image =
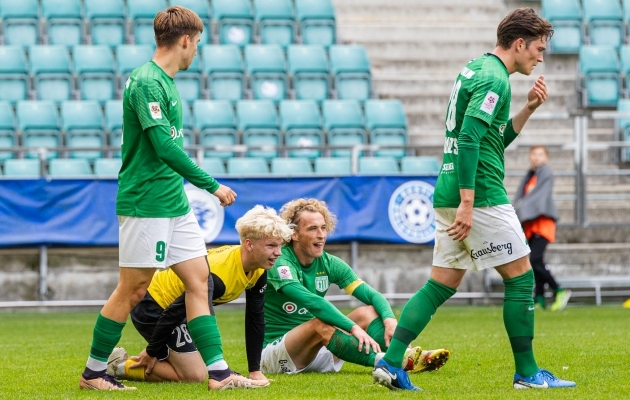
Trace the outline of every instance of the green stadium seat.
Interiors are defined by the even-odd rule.
[[[277,176],[308,176],[313,174],[313,170],[309,159],[298,157],[293,157],[289,158],[275,158],[271,160],[271,174]]]
[[[11,45],[30,46],[38,43],[40,39],[39,14],[39,9],[38,0],[0,0],[0,18],[2,21],[2,33],[5,45]]]
[[[401,160],[401,169],[402,173],[406,174],[425,175],[429,175],[433,176],[438,174],[440,169],[440,164],[439,160],[435,157],[425,156],[410,156],[408,157],[403,157]]]
[[[117,178],[122,165],[122,160],[119,158],[100,158],[95,160],[94,165],[94,174],[99,178]]]
[[[369,100],[365,102],[365,113],[366,127],[370,130],[370,143],[380,145],[405,146],[408,140],[407,135],[407,128],[406,117],[401,100]],[[399,158],[405,155],[405,149],[384,149],[376,151],[375,155],[380,156],[389,156]]]
[[[313,44],[329,46],[336,42],[335,18],[334,8],[331,0],[295,0],[295,6],[296,20],[298,20],[301,39],[303,44]]]
[[[18,145],[18,139],[15,127],[15,119],[12,108],[10,103],[5,101],[0,101],[0,149],[6,149],[10,150]],[[0,151],[0,161],[13,158],[14,156],[13,152],[7,151]]]
[[[236,119],[232,105],[228,100],[198,100],[193,102],[193,110],[194,126],[199,132],[199,144],[202,146],[233,146],[238,144],[238,136]],[[215,157],[225,159],[235,156],[233,151],[225,151],[207,150],[203,152],[205,157]]]
[[[318,146],[322,146],[324,142],[321,117],[317,103],[312,100],[285,100],[280,103],[280,111],[281,127],[284,132],[284,140],[287,146],[297,146],[301,147]],[[290,150],[288,154],[292,157],[305,157],[311,159],[319,157],[322,151],[318,149],[304,149],[302,150]]]
[[[41,0],[42,11],[42,15],[46,22],[46,31],[47,43],[71,46],[83,43],[83,19],[80,0]]]
[[[254,0],[255,18],[257,24],[260,43],[265,44],[275,44],[285,47],[294,42],[295,24],[294,18],[293,5],[291,0]]]
[[[88,25],[88,31],[92,44],[97,45],[104,45],[115,46],[125,43],[125,16],[123,0],[84,0],[85,9],[85,13]]]
[[[213,177],[217,176],[226,175],[226,169],[222,159],[218,158],[204,158],[201,163],[200,168]]]
[[[325,48],[318,45],[293,45],[288,48],[287,54],[288,56],[288,67],[292,77],[293,88],[296,99],[310,99],[319,101],[323,101],[329,97],[331,85],[327,58]]]
[[[9,101],[14,103],[19,100],[26,100],[28,96],[30,88],[30,82],[24,49],[20,46],[14,45],[9,46],[0,46],[0,58],[3,62],[0,62],[0,101]]]
[[[40,160],[36,159],[10,159],[5,161],[4,166],[4,173],[5,177],[25,179],[40,178],[41,176],[41,165]]]
[[[250,85],[254,99],[265,99],[277,101],[286,98],[288,86],[288,79],[286,71],[286,64],[283,51],[281,47],[277,45],[249,45],[245,47],[245,56],[246,70],[250,77]]]
[[[581,77],[583,82],[582,91],[582,103],[584,107],[615,107],[620,96],[621,82],[619,60],[615,48],[611,46],[606,46],[584,45],[580,50],[579,60]]]
[[[105,144],[105,135],[103,129],[103,117],[100,105],[97,101],[89,100],[91,101],[64,101],[61,105],[61,126],[66,139],[66,146],[72,148],[102,148]],[[102,151],[93,151],[82,150],[70,152],[70,157],[75,158],[84,158],[92,161],[103,156]]]
[[[622,10],[618,0],[583,0],[584,21],[587,25],[590,42],[593,45],[599,45],[612,46],[619,49],[624,40],[623,29]]]
[[[360,157],[359,160],[359,174],[372,175],[385,175],[398,174],[399,172],[398,165],[394,157]]]
[[[68,100],[72,97],[74,89],[74,80],[71,73],[70,59],[67,48],[61,45],[52,45],[48,46],[40,45],[34,45],[29,48],[30,68],[33,79],[37,99],[59,101]]]
[[[371,85],[370,64],[365,47],[358,45],[343,46],[341,45],[335,45],[330,47],[330,68],[331,72],[334,76],[335,89],[339,99],[348,99],[365,100],[371,97]]]
[[[148,62],[152,59],[154,52],[153,46],[147,45],[132,45],[122,44],[116,46],[117,71],[120,76],[120,87],[121,91],[124,91],[125,85],[128,78],[132,71]]]
[[[109,146],[120,148],[122,135],[122,124],[123,112],[122,101],[118,100],[110,100],[105,103],[105,125],[109,140]],[[112,154],[117,157],[120,157],[120,150]]]
[[[200,99],[202,95],[203,88],[199,57],[195,56],[188,70],[178,72],[174,79],[177,88],[181,99],[190,102]]]
[[[582,44],[582,13],[580,4],[578,0],[542,0],[542,16],[553,24],[554,33],[549,43],[549,51],[553,53],[566,54],[577,54]]]
[[[201,32],[199,46],[208,44],[212,42],[211,33],[211,11],[208,2],[205,0],[171,0],[169,6],[179,5],[185,7],[195,12],[199,16],[202,21],[204,25],[204,30],[202,33]]]
[[[52,159],[49,164],[49,176],[53,178],[61,178],[65,179],[76,178],[88,178],[93,176],[89,163],[86,159]]]
[[[242,99],[245,88],[245,76],[243,70],[243,59],[239,47],[235,45],[208,45],[202,47],[201,51],[203,58],[203,71],[207,77],[207,85],[209,92],[209,97],[214,100],[225,100],[236,101]]]
[[[157,13],[167,8],[166,0],[127,0],[127,16],[135,44],[151,44],[155,43],[153,25],[154,19]]]
[[[19,101],[17,104],[17,112],[18,128],[22,136],[22,143],[23,147],[32,148],[37,148],[41,147],[50,148],[57,148],[61,143],[61,133],[59,129],[59,120],[55,103],[51,101]],[[57,152],[48,150],[46,159],[57,158]],[[30,158],[39,158],[37,151],[31,151],[26,155]]]
[[[322,175],[330,175],[335,176],[350,175],[352,170],[351,166],[351,162],[350,158],[344,157],[335,157],[333,158],[325,157],[315,159],[315,173]]]
[[[252,176],[269,175],[269,168],[267,163],[264,158],[254,157],[247,157],[245,158],[231,158],[227,160],[227,173],[230,175],[239,175]]]
[[[323,112],[324,126],[327,132],[327,140],[329,146],[352,146],[358,144],[362,144],[367,142],[366,134],[363,121],[363,116],[359,102],[355,100],[325,100],[322,107]],[[336,157],[349,157],[352,150],[338,149],[332,151],[332,155]]]
[[[281,136],[277,113],[273,102],[266,100],[242,100],[237,103],[237,115],[239,123],[239,129],[242,133],[243,143],[248,146],[277,146],[281,144]],[[270,159],[278,156],[278,150],[264,150],[248,150],[248,157],[261,157]]]
[[[242,46],[252,43],[254,23],[252,13],[251,4],[249,0],[214,0],[211,2],[212,8],[212,15],[216,22],[218,38],[220,44],[232,44]]]
[[[624,118],[616,121],[617,128],[619,131],[621,140],[626,142],[630,142],[630,118]],[[630,99],[619,99],[617,107],[617,111],[622,112],[630,112]],[[625,147],[627,148],[622,148],[621,152],[623,161],[630,161],[630,147]]]
[[[80,91],[82,100],[95,100],[103,102],[115,98],[116,84],[115,65],[112,51],[110,47],[105,45],[78,45],[73,47],[74,71],[77,77],[78,88]]]

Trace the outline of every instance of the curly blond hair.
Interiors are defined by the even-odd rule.
[[[302,198],[290,201],[283,205],[280,210],[281,217],[288,223],[291,228],[295,229],[299,222],[300,214],[304,211],[319,212],[324,218],[328,234],[332,233],[335,229],[337,220],[335,215],[330,212],[325,202],[313,198],[307,199]]]
[[[236,222],[236,229],[239,235],[242,244],[246,239],[255,240],[266,238],[277,238],[281,239],[285,242],[289,242],[293,231],[281,217],[279,217],[274,209],[260,205],[256,205],[255,207],[248,211],[240,218]]]

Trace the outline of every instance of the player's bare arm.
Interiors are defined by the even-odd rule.
[[[544,76],[540,76],[536,81],[528,93],[526,104],[514,116],[512,119],[513,128],[515,132],[521,132],[530,116],[546,101],[548,94],[546,84],[544,80]]]

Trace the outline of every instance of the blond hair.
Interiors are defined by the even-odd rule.
[[[256,205],[255,207],[248,211],[240,218],[236,222],[236,229],[239,235],[242,244],[246,239],[255,240],[266,238],[277,238],[281,239],[285,242],[289,241],[293,232],[282,218],[278,216],[274,209],[260,205]]]
[[[324,218],[328,234],[333,232],[336,226],[336,216],[330,212],[325,202],[313,198],[307,199],[302,198],[290,201],[282,206],[280,210],[281,216],[294,230],[299,223],[300,214],[304,211],[319,212]]]
[[[193,11],[187,8],[180,6],[172,6],[156,14],[154,21],[154,26],[155,40],[158,47],[165,47],[169,48],[177,42],[182,36],[186,35],[193,36],[199,33],[203,32],[203,24],[199,16]]]

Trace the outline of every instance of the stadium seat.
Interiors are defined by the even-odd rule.
[[[243,144],[250,146],[279,146],[281,143],[281,137],[276,110],[273,102],[266,100],[242,100],[237,103],[237,113],[239,130],[242,132]],[[278,150],[264,150],[248,150],[248,157],[261,157],[269,159],[278,156]]]
[[[196,145],[196,136],[194,132],[194,122],[192,118],[191,107],[190,103],[182,99],[182,125],[184,140],[184,147]],[[191,155],[192,155],[192,151],[186,151]]]
[[[351,146],[366,143],[366,135],[363,122],[363,115],[358,101],[352,100],[327,100],[323,102],[323,108],[324,127],[327,131],[328,146]],[[351,154],[351,150],[338,149],[332,151],[332,155],[336,157],[349,157]]]
[[[225,175],[226,171],[225,166],[221,158],[204,158],[201,163],[200,168],[213,177],[218,176]]]
[[[203,79],[201,74],[199,57],[195,56],[191,64],[187,70],[178,72],[174,79],[177,88],[181,99],[190,102],[200,99],[202,96],[203,87],[202,83]]]
[[[303,44],[313,44],[329,46],[336,42],[335,17],[334,7],[331,0],[295,0],[295,7],[296,19],[299,25],[301,39]]]
[[[77,77],[77,82],[81,99],[86,100],[97,100],[102,102],[115,98],[115,89],[116,85],[115,68],[113,56],[111,48],[105,45],[78,45],[73,47],[74,67],[74,71]]]
[[[250,0],[212,0],[212,16],[216,20],[218,39],[220,44],[233,44],[243,46],[252,43],[253,33],[253,27],[254,25]]]
[[[553,24],[554,33],[549,43],[549,51],[553,53],[570,54],[577,54],[582,43],[582,13],[580,4],[578,0],[542,0],[542,16]]]
[[[109,137],[109,143],[110,147],[115,147],[120,148],[122,135],[122,118],[123,112],[122,101],[118,100],[110,100],[105,103],[105,121],[106,131]],[[116,157],[120,157],[120,150],[113,153]]]
[[[117,178],[122,165],[122,160],[119,158],[99,158],[94,161],[94,173],[97,178],[103,178],[108,179]]]
[[[587,25],[590,44],[611,46],[618,48],[623,42],[623,28],[622,11],[619,0],[583,0],[584,21]]]
[[[371,97],[371,84],[370,65],[365,47],[358,45],[343,46],[339,45],[330,46],[330,67],[331,73],[335,76],[334,80],[336,92],[339,99],[348,99],[365,100]]]
[[[380,145],[405,146],[408,140],[407,135],[407,126],[405,114],[401,100],[369,100],[365,102],[365,114],[366,126],[370,133],[370,143]],[[389,156],[399,158],[405,156],[405,149],[385,149],[374,152],[378,156]]]
[[[296,99],[310,99],[322,101],[328,98],[330,93],[330,79],[327,56],[324,47],[317,45],[294,45],[289,47],[287,52],[288,58],[288,67],[292,77],[292,84]]]
[[[238,46],[232,45],[208,45],[202,47],[203,65],[203,71],[207,77],[207,87],[209,91],[209,98],[216,100],[225,100],[236,101],[242,99],[245,87],[245,78],[243,70],[243,58]]]
[[[117,71],[120,76],[120,88],[123,92],[127,80],[129,76],[134,69],[143,65],[152,59],[154,51],[153,47],[149,45],[128,45],[125,44],[116,46]]]
[[[630,45],[625,45],[621,47],[619,54],[620,56],[621,70],[620,70],[622,77],[624,77],[626,85],[625,84],[626,90],[626,97],[628,97],[628,91],[630,91]]]
[[[18,139],[15,127],[15,120],[12,107],[9,102],[4,101],[0,101],[0,149],[11,149],[18,146]],[[9,151],[0,151],[0,161],[1,161],[15,157],[13,153]]]
[[[202,146],[233,146],[238,144],[238,138],[237,125],[232,104],[226,100],[198,100],[193,102],[193,110],[194,126],[199,132],[199,144]],[[234,156],[234,151],[227,151],[205,150],[204,157],[213,157],[225,159]]]
[[[227,162],[227,173],[230,175],[237,175],[256,176],[269,174],[269,168],[267,163],[264,158],[254,157],[249,157],[245,158],[230,158]]]
[[[155,43],[153,25],[154,19],[157,13],[167,8],[166,0],[127,0],[127,16],[135,44],[149,44],[151,45]]]
[[[179,5],[187,8],[195,12],[199,16],[202,21],[204,25],[204,30],[202,33],[201,32],[199,46],[208,44],[212,42],[211,33],[211,11],[207,0],[170,0],[170,6]]]
[[[27,46],[36,44],[40,41],[39,11],[38,0],[0,0],[0,18],[2,21],[2,33],[5,45],[14,45]]]
[[[324,145],[324,136],[322,126],[321,117],[317,103],[311,100],[285,100],[280,103],[280,112],[281,126],[284,133],[285,142],[287,146],[297,146],[301,147],[320,146]],[[304,157],[312,159],[320,156],[321,152],[319,149],[304,149],[302,150],[290,150],[288,154],[292,157]]]
[[[91,40],[91,44],[98,45],[104,45],[115,46],[125,43],[125,16],[123,0],[84,0],[85,8],[85,13],[88,24],[88,31]]]
[[[14,45],[9,46],[0,46],[0,81],[0,101],[9,101],[14,103],[19,100],[26,100],[28,96],[30,88],[30,82],[24,49],[20,46]]]
[[[350,175],[352,170],[351,166],[351,162],[350,158],[344,157],[336,157],[334,158],[324,157],[315,159],[315,174],[339,176],[344,175]]]
[[[630,142],[630,118],[623,118],[616,121],[617,128],[619,131],[621,140],[626,142]],[[617,106],[617,112],[630,112],[630,99],[620,99]],[[626,147],[621,149],[622,161],[630,161],[630,147]]]
[[[288,80],[286,72],[286,64],[283,51],[281,47],[277,45],[248,45],[245,49],[245,56],[246,70],[249,75],[250,85],[254,99],[265,99],[277,101],[286,98],[288,86]]]
[[[105,137],[103,129],[103,118],[101,108],[98,102],[93,100],[87,101],[64,101],[61,105],[61,126],[66,139],[66,146],[72,148],[102,148],[105,144]],[[84,158],[90,160],[94,160],[103,156],[102,151],[93,151],[82,150],[70,152],[70,158]]]
[[[611,46],[604,46],[584,45],[580,50],[579,60],[581,77],[583,82],[582,91],[582,103],[584,107],[616,107],[620,95],[620,87],[621,79],[619,71],[619,60],[615,48]]]
[[[37,99],[58,101],[69,100],[72,96],[74,89],[74,81],[71,73],[70,60],[67,48],[61,45],[35,45],[30,47],[29,51],[30,65],[30,71],[33,77],[34,87]]]
[[[398,174],[399,172],[398,166],[395,159],[392,157],[360,157],[359,160],[359,173],[369,175],[385,175]]]
[[[41,163],[39,159],[10,159],[5,161],[4,166],[4,173],[5,177],[10,178],[28,179],[29,178],[41,178]]]
[[[408,157],[403,157],[401,160],[401,169],[402,173],[406,174],[425,175],[438,175],[440,168],[440,162],[436,157],[422,156],[414,157],[410,156]]]
[[[81,5],[81,0],[41,0],[42,11],[42,15],[46,22],[46,38],[48,44],[55,44],[71,46],[83,43],[83,23]]]
[[[301,157],[293,157],[289,158],[275,158],[271,160],[271,174],[277,176],[308,176],[313,174],[313,170],[309,159]]]
[[[285,47],[293,43],[294,41],[295,26],[292,0],[254,0],[255,18],[257,23],[259,40],[261,44],[276,44]]]
[[[59,120],[55,103],[51,101],[19,101],[17,104],[17,112],[18,128],[22,136],[22,146],[29,148],[37,148],[41,147],[50,148],[57,148],[61,143],[61,133],[59,129]],[[53,151],[48,151],[46,157],[48,159],[57,157],[57,152]],[[26,155],[30,158],[39,158],[37,151],[31,151]]]
[[[92,177],[92,172],[89,163],[86,159],[52,159],[49,164],[49,176],[53,178],[60,178],[64,179],[77,178],[87,178]]]

